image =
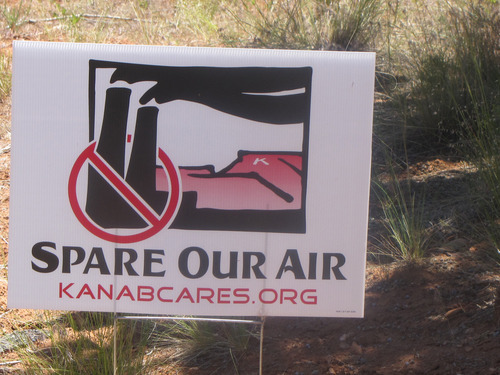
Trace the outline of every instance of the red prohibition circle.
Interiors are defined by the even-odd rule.
[[[158,156],[165,169],[170,181],[170,188],[168,200],[162,216],[157,220],[147,229],[139,233],[127,235],[119,235],[110,233],[103,230],[90,220],[85,214],[79,204],[76,191],[77,180],[83,165],[88,161],[99,162],[100,160],[95,152],[96,142],[93,142],[79,155],[71,171],[68,184],[68,192],[70,204],[75,215],[82,225],[91,233],[104,240],[116,243],[130,243],[142,241],[156,234],[167,225],[174,216],[180,203],[180,196],[181,192],[179,175],[173,163],[163,150],[159,149]],[[138,204],[143,204],[137,201]]]

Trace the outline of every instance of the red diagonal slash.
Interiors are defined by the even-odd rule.
[[[106,177],[114,188],[123,195],[134,208],[152,225],[156,225],[159,223],[159,219],[154,211],[142,202],[137,195],[125,182],[122,177],[115,172],[95,151],[95,143],[89,154],[89,159],[99,172]]]

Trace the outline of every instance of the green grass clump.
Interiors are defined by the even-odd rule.
[[[0,102],[3,101],[10,96],[11,90],[11,57],[3,54],[0,54]]]
[[[469,141],[471,133],[480,131],[482,119],[478,117],[478,107],[492,115],[498,110],[498,101],[500,97],[500,39],[500,16],[498,3],[490,1],[479,1],[463,2],[458,0],[447,4],[444,15],[440,16],[434,25],[438,25],[436,31],[425,29],[422,33],[422,42],[414,44],[413,51],[415,84],[410,94],[413,100],[415,114],[413,121],[425,130],[425,135],[432,145],[456,146],[459,148]],[[498,119],[494,126],[498,127]]]
[[[179,320],[162,324],[153,339],[154,345],[158,347],[166,347],[165,363],[178,367],[217,367],[222,371],[231,367],[237,368],[238,360],[247,348],[252,335],[243,324],[229,323],[218,323],[206,321],[186,320]]]
[[[452,96],[456,122],[460,125],[461,145],[467,157],[471,159],[478,168],[479,176],[479,184],[485,188],[480,207],[488,235],[496,248],[491,254],[498,262],[500,258],[499,248],[500,242],[500,161],[499,155],[500,145],[500,37],[500,11],[498,3],[488,2],[473,2],[465,7],[453,10],[452,17],[452,29],[456,36],[454,47],[454,73],[460,86],[456,94]]]
[[[477,90],[477,94],[470,90],[470,95],[479,95],[473,101],[474,106],[471,111],[463,114],[464,121],[468,122],[469,141],[467,145],[470,155],[478,169],[479,177],[477,181],[478,189],[483,192],[479,200],[480,208],[487,234],[494,246],[490,255],[500,265],[500,159],[499,155],[500,145],[500,97],[499,92],[493,92],[485,87],[481,87]],[[496,82],[500,85],[500,81]]]
[[[245,32],[251,36],[255,45],[271,48],[304,49],[341,50],[363,50],[372,46],[379,30],[379,20],[382,14],[383,0],[354,0],[350,1],[338,0],[302,0],[280,1],[271,0],[263,2],[242,0],[242,4],[245,10],[244,16],[236,17]]]
[[[30,11],[30,4],[26,7],[23,0],[19,1],[16,5],[7,5],[7,1],[5,0],[3,6],[1,10],[1,14],[3,18],[6,23],[8,29],[14,31],[24,22],[24,18],[27,17]]]
[[[31,344],[17,350],[24,368],[23,373],[30,374],[44,374],[48,373],[61,374],[113,374],[113,314],[105,313],[77,313],[65,315],[62,319],[49,321],[44,331],[50,339],[47,347],[38,348]],[[117,336],[117,370],[119,374],[136,374],[143,373],[147,368],[143,361],[146,346],[147,332],[143,325],[136,322],[127,321],[118,323]]]
[[[220,10],[221,2],[212,0],[178,0],[176,4],[176,18],[178,23],[182,23],[194,34],[201,35],[205,40],[216,39],[219,28],[215,19]]]
[[[427,254],[432,242],[434,236],[434,232],[432,226],[427,225],[425,218],[425,197],[419,196],[412,189],[408,180],[404,181],[400,181],[394,170],[391,170],[389,181],[384,183],[380,182],[374,182],[374,189],[375,195],[382,209],[383,216],[382,223],[384,230],[377,239],[378,244],[374,253],[377,256],[387,256],[394,259],[412,262],[422,258]]]

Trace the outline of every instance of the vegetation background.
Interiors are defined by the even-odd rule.
[[[362,320],[322,319],[269,319],[266,324],[264,374],[500,374],[500,181],[500,5],[494,0],[55,0],[4,0],[0,7],[0,217],[2,249],[0,255],[0,373],[112,374],[113,317],[106,314],[64,313],[6,309],[10,164],[10,106],[12,41],[17,39],[72,42],[365,51],[377,51],[377,63],[367,281],[366,318]],[[190,374],[256,374],[258,366],[258,330],[237,325],[196,322],[152,323],[120,321],[117,328],[119,340],[119,373]]]

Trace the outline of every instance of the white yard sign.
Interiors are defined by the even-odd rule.
[[[9,307],[181,315],[362,317],[363,311],[375,56],[371,53],[323,52],[188,48],[19,42],[14,44],[12,118],[12,163],[9,265]]]

